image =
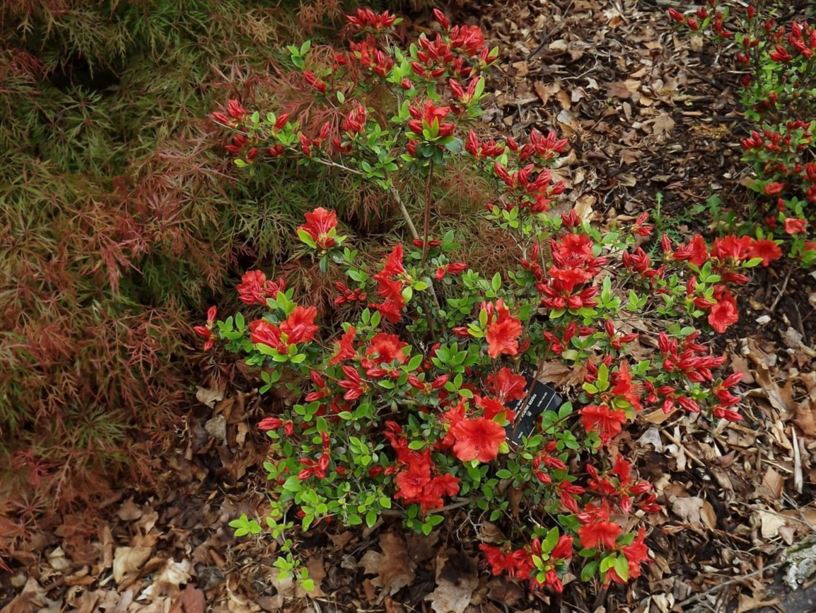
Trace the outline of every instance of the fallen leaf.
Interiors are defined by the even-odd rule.
[[[381,552],[373,550],[367,551],[358,564],[363,567],[365,574],[377,575],[371,582],[382,589],[379,598],[380,603],[386,595],[392,595],[413,581],[415,564],[408,554],[405,542],[401,536],[394,533],[387,532],[380,535],[379,542]]]
[[[464,613],[465,609],[470,605],[473,594],[479,584],[477,567],[474,561],[460,552],[449,550],[440,553],[436,560],[436,588],[424,598],[430,602],[432,609],[437,613]]]
[[[322,556],[315,555],[309,558],[306,565],[309,573],[309,578],[314,581],[314,589],[309,592],[309,596],[313,598],[323,597],[324,595],[321,588],[321,583],[327,574],[325,569]]]
[[[176,595],[180,590],[180,586],[187,583],[191,578],[191,565],[189,560],[183,560],[177,563],[173,558],[166,561],[164,566],[152,584],[143,591],[140,597],[150,599],[165,595]]]
[[[169,613],[204,613],[206,605],[204,593],[200,590],[188,584],[184,590],[173,603]]]
[[[223,400],[224,396],[223,392],[220,390],[216,390],[198,387],[196,393],[196,399],[203,404],[211,408],[213,408],[217,402]]]
[[[760,510],[756,512],[756,517],[760,525],[760,533],[764,539],[772,539],[779,535],[779,531],[786,523],[786,519],[778,514]]]
[[[113,576],[114,580],[117,584],[121,584],[126,580],[133,580],[138,574],[138,572],[151,555],[151,547],[143,546],[135,546],[133,547],[117,547],[114,553],[113,568]]]
[[[659,138],[663,138],[669,134],[675,126],[675,122],[669,114],[665,113],[661,113],[654,121],[653,126],[652,126],[654,135]]]
[[[716,525],[716,514],[711,504],[699,497],[678,497],[671,502],[672,506],[672,511],[682,519],[692,525],[700,526],[704,525],[713,529]]]

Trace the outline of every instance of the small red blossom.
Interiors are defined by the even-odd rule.
[[[265,305],[268,298],[275,298],[278,292],[284,291],[286,287],[285,281],[282,277],[276,280],[269,280],[263,272],[259,270],[249,270],[242,277],[241,283],[236,286],[239,298],[243,303],[251,305]]]
[[[807,224],[807,220],[802,218],[786,218],[784,221],[784,228],[787,234],[792,235],[804,233],[806,229]]]
[[[325,250],[337,245],[336,236],[337,217],[335,212],[319,207],[312,211],[305,213],[306,223],[298,227],[298,232],[303,232],[308,235],[318,248]]]
[[[296,306],[285,321],[280,326],[280,332],[286,335],[287,344],[297,344],[311,341],[314,337],[318,329],[314,322],[317,312],[316,306],[305,307]]]
[[[216,338],[214,331],[214,326],[217,315],[217,306],[210,306],[207,312],[207,318],[206,325],[193,326],[193,331],[199,336],[205,340],[203,347],[203,351],[209,351],[214,347]]]
[[[727,328],[738,321],[739,317],[736,301],[732,295],[727,291],[722,293],[715,305],[711,307],[708,316],[708,322],[714,330],[720,333],[724,333]]]
[[[453,449],[455,456],[462,461],[477,460],[481,462],[489,462],[495,460],[498,455],[501,444],[505,441],[506,435],[505,429],[495,422],[485,418],[477,418],[475,419],[462,419],[451,427],[451,432],[455,441]]]
[[[579,411],[582,424],[587,432],[597,431],[604,445],[621,432],[622,426],[626,421],[626,413],[622,410],[612,408],[606,405],[589,405],[584,407]]]
[[[496,358],[500,355],[517,355],[519,348],[519,338],[522,332],[522,326],[520,320],[512,315],[501,298],[495,304],[489,303],[482,305],[482,310],[487,311],[488,319],[485,335],[488,345],[488,355],[492,358]]]

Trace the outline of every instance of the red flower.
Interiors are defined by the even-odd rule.
[[[726,291],[721,294],[716,304],[712,306],[708,316],[708,321],[712,328],[719,333],[723,333],[731,325],[738,321],[739,315],[735,299],[730,293]]]
[[[298,227],[298,231],[306,232],[319,249],[329,249],[337,244],[335,237],[337,222],[337,217],[335,212],[319,207],[305,214],[306,223]]]
[[[241,283],[235,287],[239,295],[239,299],[246,304],[255,305],[265,305],[268,298],[275,298],[279,291],[284,291],[286,286],[283,278],[275,280],[268,280],[263,272],[259,270],[249,270],[242,277]]]
[[[674,256],[675,260],[688,261],[698,267],[702,266],[708,260],[708,253],[705,241],[701,235],[696,234],[689,243],[681,246],[675,251]]]
[[[435,277],[437,280],[441,280],[448,275],[457,275],[462,273],[467,268],[467,264],[463,262],[453,262],[455,263],[450,263],[437,268],[435,272]]]
[[[712,247],[711,255],[720,260],[732,259],[737,262],[741,262],[750,258],[753,246],[753,239],[748,236],[739,237],[731,235],[716,239]]]
[[[311,341],[319,328],[313,323],[317,313],[316,306],[305,307],[297,306],[280,326],[280,332],[286,334],[288,344],[296,344]]]
[[[488,345],[488,354],[492,359],[504,354],[514,356],[518,353],[519,345],[518,340],[522,332],[522,326],[520,320],[510,314],[511,313],[501,298],[494,304],[483,304],[482,309],[488,312],[488,323],[485,335]]]
[[[786,233],[792,235],[797,234],[804,233],[807,225],[807,220],[800,218],[786,218],[784,221],[784,226]]]
[[[526,394],[526,380],[524,376],[515,373],[507,367],[503,367],[496,373],[490,375],[486,381],[486,387],[492,393],[498,396],[499,400],[503,402],[508,402],[516,400],[521,400]]]
[[[217,306],[210,306],[207,312],[207,321],[206,325],[193,326],[193,331],[199,336],[205,339],[203,350],[208,351],[214,347],[216,337],[213,330],[217,314]]]
[[[366,350],[366,355],[367,361],[373,364],[390,364],[396,361],[401,364],[405,363],[407,359],[405,351],[409,344],[403,342],[397,335],[380,332],[371,339]]]
[[[383,302],[369,305],[373,308],[376,308],[385,319],[391,323],[396,323],[400,321],[405,303],[402,293],[404,286],[401,278],[405,272],[403,261],[403,244],[396,244],[383,263],[383,269],[372,277],[378,282],[377,293],[383,300]]]
[[[764,189],[764,193],[767,195],[772,196],[780,194],[784,188],[784,183],[778,182],[773,182],[765,185]]]
[[[346,16],[349,25],[354,27],[354,29],[361,30],[365,28],[371,29],[377,31],[384,30],[392,26],[396,21],[397,17],[386,10],[381,13],[377,13],[369,8],[358,8],[355,14]]]
[[[772,262],[782,257],[782,251],[775,241],[768,239],[760,239],[754,241],[751,250],[751,258],[762,258],[762,265],[766,267]]]
[[[428,130],[432,138],[449,136],[455,131],[455,124],[443,121],[444,119],[451,111],[450,107],[444,106],[436,106],[431,100],[426,100],[422,106],[410,106],[409,111],[411,118],[407,124],[409,130],[420,137],[424,137],[424,130]]]
[[[626,415],[624,411],[611,408],[605,405],[588,405],[580,410],[582,424],[587,432],[594,431],[598,432],[603,443],[606,444],[615,436],[621,432],[622,426],[626,421]]]
[[[631,544],[623,547],[622,551],[629,564],[629,580],[637,578],[641,575],[641,564],[649,559],[649,554],[648,549],[644,542],[645,538],[645,531],[642,527]]]
[[[463,419],[451,427],[451,432],[455,441],[453,450],[457,458],[463,461],[477,460],[481,462],[489,462],[496,459],[500,446],[505,440],[506,434],[504,428],[495,422],[484,418]]]
[[[597,508],[592,508],[578,515],[579,520],[582,522],[582,526],[578,529],[578,534],[582,548],[587,548],[614,549],[616,546],[616,541],[622,532],[621,526],[614,522],[609,521],[608,513],[605,509]]]
[[[349,327],[336,344],[337,350],[335,354],[330,360],[330,364],[335,365],[343,361],[344,360],[353,358],[356,352],[353,346],[354,338],[355,340],[356,331],[353,326],[349,326]]]
[[[250,339],[253,344],[262,344],[274,348],[280,353],[286,353],[288,348],[286,343],[282,341],[280,328],[276,325],[262,319],[249,322]]]

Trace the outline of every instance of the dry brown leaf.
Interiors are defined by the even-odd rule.
[[[816,408],[811,400],[807,400],[796,404],[794,422],[800,429],[805,437],[813,438],[816,437]]]
[[[669,114],[665,113],[661,113],[654,121],[653,126],[652,126],[654,135],[659,138],[663,138],[669,134],[675,126],[675,122]]]
[[[184,590],[173,603],[169,613],[204,613],[206,605],[204,593],[200,590],[188,584]]]
[[[145,590],[140,597],[155,598],[159,596],[170,595],[174,596],[179,593],[181,585],[187,583],[191,578],[191,564],[189,560],[184,560],[177,562],[173,559],[168,559],[165,563],[161,571],[150,586]]]
[[[711,504],[707,501],[699,497],[678,497],[671,502],[672,506],[672,511],[682,519],[692,525],[700,526],[704,525],[711,529],[716,528],[716,514]]]
[[[377,575],[371,582],[382,589],[379,599],[380,603],[386,595],[392,595],[413,581],[415,564],[408,554],[405,542],[401,536],[397,534],[387,532],[380,535],[379,542],[381,552],[373,550],[367,551],[358,564],[363,567],[366,574]]]
[[[479,584],[477,567],[474,561],[460,552],[449,550],[444,552],[440,552],[436,560],[436,588],[426,597],[435,613],[463,613],[470,603],[474,592]]]
[[[784,485],[784,479],[781,474],[771,467],[768,467],[763,477],[760,487],[758,491],[760,495],[772,501],[778,500],[781,496]]]
[[[640,80],[631,79],[620,81],[610,83],[607,89],[607,95],[614,98],[625,99],[633,98],[635,94],[639,91],[641,84]]]
[[[149,558],[151,553],[152,548],[148,546],[136,546],[132,547],[117,547],[114,553],[113,566],[113,576],[114,580],[117,584],[121,584],[126,580],[132,580],[138,576],[138,572]]]
[[[572,386],[577,385],[583,382],[586,371],[585,365],[578,367],[571,367],[558,361],[546,361],[539,365],[538,375],[538,379],[543,382],[558,385],[567,385]]]
[[[220,390],[209,389],[201,387],[198,387],[196,393],[196,399],[203,404],[211,408],[213,408],[217,402],[223,400],[224,396],[223,392]]]
[[[583,221],[587,221],[591,218],[593,210],[592,207],[597,200],[595,196],[590,194],[584,194],[578,198],[575,204],[574,209],[576,213]]]
[[[117,516],[123,521],[133,521],[140,518],[143,514],[142,510],[133,500],[133,498],[130,498],[124,502],[117,511]]]
[[[314,581],[314,589],[309,594],[310,597],[316,598],[323,597],[324,594],[321,588],[321,583],[327,574],[325,569],[322,556],[315,555],[309,558],[307,562],[307,566],[310,578]]]

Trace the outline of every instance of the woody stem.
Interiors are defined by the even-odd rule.
[[[427,257],[429,245],[428,246],[430,229],[430,215],[432,195],[432,183],[434,167],[432,160],[429,164],[428,176],[427,177],[425,189],[424,215],[423,222],[423,239],[422,264],[424,264]]]

